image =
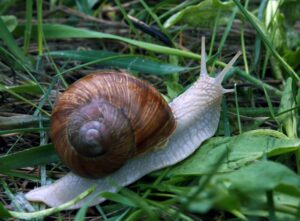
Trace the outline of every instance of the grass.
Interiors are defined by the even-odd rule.
[[[181,2],[164,0],[155,5],[150,1],[54,1],[2,1],[0,21],[0,90],[1,94],[0,117],[0,217],[4,219],[35,219],[80,220],[100,218],[107,220],[216,220],[224,221],[241,220],[300,220],[300,160],[299,117],[300,95],[298,84],[300,61],[298,50],[300,46],[299,25],[300,1],[243,1],[235,0],[225,3],[218,0],[188,1]],[[235,88],[234,93],[226,94],[222,103],[222,112],[218,130],[215,136],[203,144],[195,154],[180,164],[150,174],[117,193],[102,193],[101,196],[107,198],[106,202],[92,207],[84,206],[78,210],[64,210],[90,193],[91,189],[64,205],[49,209],[42,204],[27,202],[21,195],[37,186],[44,185],[58,179],[69,171],[60,161],[54,150],[48,133],[50,116],[58,95],[74,81],[96,69],[126,69],[135,75],[150,82],[169,100],[179,95],[195,81],[199,73],[201,36],[206,36],[208,52],[208,69],[212,76],[240,49],[244,55],[226,77],[224,88]],[[10,32],[12,25],[4,15],[14,15],[17,19],[17,27]],[[149,32],[139,27],[132,16],[148,25]]]

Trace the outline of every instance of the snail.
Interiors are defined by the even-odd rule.
[[[59,156],[66,157],[63,161],[71,168],[71,172],[52,184],[31,190],[24,196],[30,201],[40,201],[51,207],[56,207],[72,199],[96,183],[96,191],[69,209],[79,208],[87,202],[92,206],[104,201],[106,199],[96,196],[102,192],[115,192],[122,187],[132,183],[151,172],[180,162],[192,154],[201,144],[205,140],[214,135],[218,126],[221,108],[222,95],[233,90],[223,88],[221,84],[224,77],[241,53],[239,51],[215,78],[208,76],[206,65],[205,40],[203,36],[201,48],[201,64],[200,77],[193,85],[167,105],[163,99],[153,87],[125,73],[117,73],[109,72],[102,74],[91,74],[73,84],[58,101],[57,105],[67,105],[63,108],[55,106],[52,117],[52,127],[59,127],[51,129],[53,142],[56,147]],[[95,160],[104,156],[117,158],[104,160],[105,167],[101,168],[103,162],[95,167]],[[121,150],[108,150],[106,146],[122,147],[124,143],[125,149],[119,157],[115,153]],[[66,101],[77,98],[75,108]],[[125,99],[123,108],[120,103],[116,102],[120,98]],[[110,124],[104,122],[103,117],[112,120]],[[92,81],[89,88],[86,87],[85,81]],[[136,105],[143,110],[136,110],[130,105]],[[99,141],[104,135],[108,135],[107,139]],[[103,79],[102,86],[98,84],[99,79]],[[71,150],[65,150],[67,145],[71,145]],[[85,147],[92,147],[87,153]],[[73,119],[72,123],[67,123],[68,119]],[[128,130],[122,130],[125,126],[129,126]],[[146,127],[149,122],[153,128]],[[142,95],[134,94],[141,92],[146,93]],[[140,113],[147,114],[145,119]],[[83,153],[82,157],[76,158],[76,156]],[[116,127],[107,129],[103,126]],[[103,108],[101,114],[96,112]],[[101,91],[94,86],[102,87]],[[81,91],[76,89],[77,87],[81,87]],[[87,106],[80,106],[81,102]],[[111,135],[107,131],[114,131]],[[135,90],[130,93],[126,90]],[[92,158],[91,163],[86,161]],[[119,94],[114,94],[115,89]],[[94,97],[90,94],[97,93]],[[121,118],[125,122],[119,122]],[[74,91],[75,95],[69,94]],[[135,102],[130,102],[131,98]],[[154,123],[157,119],[159,123]],[[101,171],[96,171],[98,167]],[[109,83],[113,80],[114,84]],[[88,171],[89,167],[93,170]]]

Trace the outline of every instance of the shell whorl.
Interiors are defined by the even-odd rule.
[[[73,111],[68,120],[67,130],[68,138],[71,146],[81,155],[92,158],[101,156],[112,153],[118,148],[118,144],[122,146],[123,152],[121,153],[118,149],[117,154],[124,154],[124,158],[132,156],[135,151],[135,145],[133,129],[132,129],[130,121],[122,110],[114,106],[105,100],[103,99],[95,99],[84,105],[76,110]],[[118,140],[116,144],[112,143]],[[112,157],[111,155],[106,157]],[[112,147],[114,148],[107,148]]]
[[[73,84],[60,96],[52,114],[51,121],[51,132],[52,140],[58,154],[64,163],[75,173],[84,177],[95,178],[107,175],[118,169],[131,157],[145,153],[160,144],[166,141],[175,128],[176,124],[171,109],[159,93],[150,84],[136,78],[124,72],[108,71],[104,71],[91,74],[79,80]]]

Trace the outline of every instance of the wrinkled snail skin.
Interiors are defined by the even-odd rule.
[[[51,207],[58,206],[72,199],[92,185],[97,185],[95,192],[80,202],[69,209],[73,209],[80,208],[84,203],[89,202],[91,206],[99,203],[105,200],[97,195],[102,192],[115,192],[120,188],[134,182],[150,172],[178,163],[192,154],[201,144],[205,140],[214,135],[217,129],[219,121],[222,96],[225,93],[231,91],[223,88],[221,83],[226,73],[237,59],[240,54],[239,52],[216,78],[209,77],[206,69],[205,58],[204,39],[202,39],[202,50],[201,73],[200,77],[191,87],[178,97],[173,100],[169,105],[171,108],[177,123],[176,130],[171,136],[166,146],[162,149],[144,154],[131,159],[118,170],[107,177],[95,180],[80,177],[72,173],[68,174],[51,185],[40,187],[29,192],[24,196],[31,201],[38,201],[43,202]]]

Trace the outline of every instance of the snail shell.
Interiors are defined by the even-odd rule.
[[[174,130],[176,125],[171,109],[157,90],[147,82],[138,79],[124,72],[110,71],[102,71],[93,73],[82,78],[70,86],[59,98],[57,103],[54,108],[51,119],[51,134],[52,140],[58,154],[64,163],[75,173],[83,177],[96,178],[109,174],[117,170],[129,159],[135,156],[140,155],[158,146],[163,145]]]

